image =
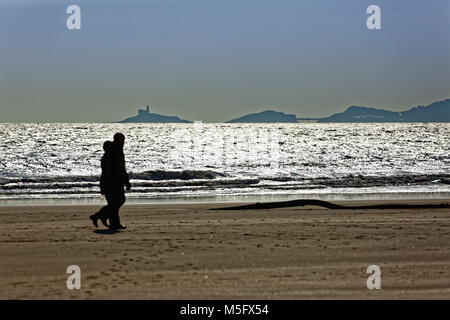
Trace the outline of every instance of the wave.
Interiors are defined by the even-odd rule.
[[[370,187],[393,186],[420,185],[435,183],[446,184],[450,184],[450,174],[429,174],[407,175],[383,176],[371,176],[353,175],[351,174],[344,177],[336,178],[330,178],[328,177],[311,179],[317,184],[320,184],[335,188],[344,187]]]
[[[264,192],[294,192],[302,190],[325,189],[335,190],[341,188],[354,188],[431,185],[450,185],[450,174],[424,174],[410,175],[376,176],[349,175],[341,177],[329,177],[307,178],[296,175],[268,177],[231,177],[222,173],[206,170],[195,170],[167,171],[158,170],[154,171],[145,171],[138,173],[129,173],[133,186],[131,193],[136,195],[157,194],[180,194],[192,193],[213,194],[219,192],[249,192],[253,193]],[[62,195],[85,196],[99,193],[99,176],[91,175],[84,176],[67,176],[24,178],[0,178],[0,197],[5,198],[22,196],[25,198],[35,196],[40,194],[57,197]]]
[[[199,170],[169,171],[158,170],[154,171],[146,171],[139,173],[134,173],[132,171],[129,175],[130,179],[149,180],[181,180],[204,179],[214,179],[218,177],[224,177],[224,174],[208,170],[203,171]]]
[[[208,170],[193,170],[171,171],[156,170],[154,171],[145,171],[137,173],[129,172],[130,179],[143,180],[154,180],[158,181],[163,180],[182,180],[205,179],[213,179],[225,176],[224,174]],[[19,184],[21,183],[25,184],[32,183],[48,184],[53,183],[78,183],[95,182],[99,181],[100,175],[67,175],[65,176],[28,177],[22,177],[0,178],[0,186],[2,186],[13,183]]]

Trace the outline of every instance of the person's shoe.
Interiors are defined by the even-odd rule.
[[[121,230],[126,229],[126,226],[120,224],[116,226],[111,226],[108,228],[115,230]]]
[[[101,221],[104,226],[108,228],[110,227],[108,223],[107,222],[107,218],[100,218]]]
[[[95,227],[96,228],[98,228],[98,222],[97,224],[98,217],[97,219],[96,215],[91,215],[89,218],[91,219],[93,224]]]

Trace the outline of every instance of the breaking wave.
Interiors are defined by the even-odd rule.
[[[343,188],[365,188],[389,186],[416,186],[439,185],[450,185],[450,175],[446,174],[412,175],[403,175],[379,177],[356,175],[350,175],[343,177],[332,178],[328,177],[309,178],[295,177],[275,177],[243,178],[231,177],[224,174],[212,171],[197,171],[193,170],[173,171],[156,170],[129,174],[133,187],[129,196],[149,197],[170,198],[182,197],[189,193],[210,194],[215,192],[242,193],[251,194],[261,192],[290,192],[294,193],[300,190],[310,190],[330,188],[336,189]],[[0,178],[0,199],[14,199],[21,196],[36,197],[40,195],[49,198],[56,198],[70,196],[74,198],[99,197],[99,176],[89,175],[85,176],[18,178]]]

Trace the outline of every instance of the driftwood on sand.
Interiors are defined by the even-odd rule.
[[[214,208],[208,210],[248,210],[269,209],[290,207],[303,206],[319,206],[324,207],[330,209],[340,210],[359,209],[403,209],[438,208],[450,208],[450,203],[434,204],[385,204],[363,205],[357,205],[353,206],[341,205],[333,203],[327,201],[317,200],[301,199],[303,200],[282,201],[278,202],[254,203],[256,204],[243,205],[230,207]]]

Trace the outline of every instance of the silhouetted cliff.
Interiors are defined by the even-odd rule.
[[[296,115],[292,114],[286,114],[282,112],[272,111],[274,110],[269,110],[258,113],[246,115],[242,117],[228,121],[226,123],[297,123]]]
[[[427,106],[418,106],[402,112],[395,112],[386,110],[367,107],[351,106],[344,112],[335,114],[329,117],[323,118],[318,121],[323,123],[328,122],[359,122],[357,123],[366,122],[450,122],[450,99],[448,99],[443,101],[435,102]]]

